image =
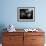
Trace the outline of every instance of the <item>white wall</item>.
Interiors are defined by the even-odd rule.
[[[46,0],[0,0],[0,9],[1,7],[0,12],[1,10],[0,19],[0,25],[3,24],[6,26],[10,24],[12,24],[17,28],[23,29],[24,28],[34,28],[41,27],[46,29]],[[17,7],[35,7],[35,22],[18,22],[17,19]]]

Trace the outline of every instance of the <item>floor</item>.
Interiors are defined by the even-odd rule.
[[[2,44],[0,44],[0,46],[2,46]]]

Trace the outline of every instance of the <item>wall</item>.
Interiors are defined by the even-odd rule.
[[[24,28],[35,28],[39,27],[46,28],[46,20],[45,22],[46,18],[46,7],[45,3],[46,5],[46,0],[0,0],[0,13],[1,11],[0,18],[0,25],[4,26],[3,27],[8,25],[11,24],[12,24],[17,28],[23,29]],[[26,7],[24,6],[29,7],[35,7],[35,22],[17,22],[17,7]]]

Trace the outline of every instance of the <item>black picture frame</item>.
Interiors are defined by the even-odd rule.
[[[18,7],[17,10],[17,21],[20,22],[34,22],[35,20],[35,7]]]

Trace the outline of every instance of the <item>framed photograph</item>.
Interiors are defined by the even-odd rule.
[[[24,22],[34,22],[35,20],[35,7],[18,7],[17,10],[17,21]]]

